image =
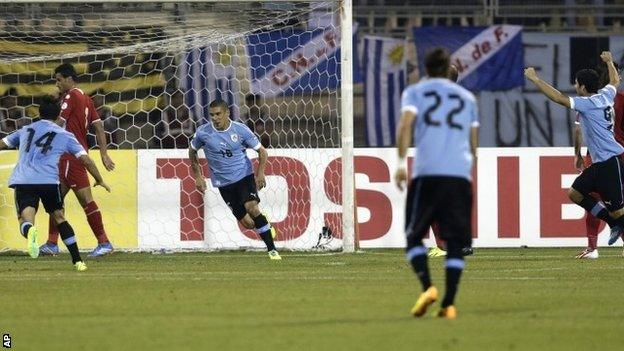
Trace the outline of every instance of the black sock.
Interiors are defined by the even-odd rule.
[[[446,288],[444,298],[442,302],[442,308],[444,308],[454,304],[454,300],[457,292],[460,279],[465,263],[463,258],[462,247],[454,242],[447,242],[447,258],[445,263],[446,271]]]
[[[22,236],[25,236],[23,237],[27,238],[27,234],[29,230],[33,225],[31,222],[28,222],[26,221],[21,224],[20,229]]]
[[[583,200],[578,204],[582,207],[588,212],[589,212],[596,217],[606,222],[611,228],[618,223],[610,216],[607,208],[600,202],[596,201],[592,198],[588,196],[584,196]]]
[[[422,244],[408,249],[406,255],[407,260],[411,263],[413,269],[416,274],[421,282],[424,291],[428,289],[432,285],[428,266],[427,250]]]
[[[262,240],[263,240],[267,247],[267,250],[270,251],[275,250],[275,247],[271,232],[271,226],[268,222],[266,218],[262,213],[258,217],[253,218],[255,226],[256,231]]]
[[[78,247],[73,229],[67,221],[65,221],[57,225],[60,235],[64,243],[71,255],[72,259],[72,264],[82,260],[80,256]]]

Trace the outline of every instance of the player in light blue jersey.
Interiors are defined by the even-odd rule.
[[[406,226],[407,245],[406,256],[422,284],[424,292],[420,295],[411,311],[414,316],[419,317],[425,314],[428,307],[438,299],[438,290],[431,282],[427,260],[427,250],[422,241],[432,223],[438,222],[441,237],[447,242],[446,271],[446,291],[437,317],[455,320],[457,313],[454,302],[461,274],[465,264],[462,249],[471,246],[472,181],[471,176],[472,166],[477,144],[478,119],[476,99],[473,94],[447,78],[449,74],[450,56],[444,49],[438,48],[427,54],[425,64],[428,77],[417,84],[408,86],[403,93],[401,107],[402,113],[397,132],[397,146],[399,158],[399,166],[395,174],[395,180],[401,191],[408,180],[405,159],[408,148],[413,140],[416,147],[416,157],[413,167],[413,178],[410,183],[406,205],[406,218],[410,219]]]
[[[65,219],[63,208],[63,201],[60,195],[58,165],[60,157],[65,153],[69,153],[80,159],[96,181],[95,186],[101,186],[110,192],[110,188],[103,180],[97,168],[82,146],[78,142],[75,137],[57,124],[60,113],[60,107],[50,98],[44,98],[39,108],[41,120],[24,127],[8,136],[0,141],[0,150],[10,148],[19,148],[19,157],[18,162],[9,180],[9,187],[14,188],[15,194],[15,201],[21,234],[28,239],[28,251],[31,257],[36,258],[39,254],[37,242],[37,229],[33,226],[40,199],[45,209],[54,219],[60,231],[62,239],[71,255],[75,269],[82,272],[87,268],[80,256],[73,229]]]
[[[196,188],[203,194],[207,187],[205,179],[202,173],[197,154],[199,150],[203,148],[210,170],[211,184],[218,189],[223,199],[230,208],[237,220],[246,228],[255,230],[266,245],[270,260],[282,260],[274,245],[274,239],[276,232],[259,208],[259,201],[258,191],[266,186],[265,171],[268,156],[267,152],[258,139],[246,125],[229,120],[229,106],[223,101],[214,100],[210,105],[210,122],[199,127],[194,136],[189,149],[189,156],[196,181]],[[258,152],[259,158],[257,173],[255,177],[250,159],[246,155],[247,148],[252,148]]]
[[[624,148],[615,140],[613,126],[614,113],[613,104],[620,78],[614,65],[611,53],[604,51],[600,57],[607,66],[609,73],[609,84],[599,90],[600,80],[598,73],[591,69],[584,69],[577,72],[575,78],[575,88],[580,97],[569,97],[559,91],[539,78],[534,68],[530,67],[524,70],[526,78],[534,83],[541,92],[554,102],[578,112],[582,135],[588,147],[593,163],[576,178],[569,191],[569,198],[574,202],[598,218],[608,223],[612,229],[608,244],[613,244],[622,234],[624,226],[624,163],[622,159]],[[592,191],[598,193],[603,201],[598,201],[591,196]]]

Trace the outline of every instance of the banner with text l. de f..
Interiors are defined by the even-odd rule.
[[[421,75],[425,75],[424,60],[427,52],[436,47],[445,47],[451,54],[451,63],[457,67],[459,72],[458,82],[471,91],[494,90],[505,90],[524,85],[523,69],[524,65],[524,59],[521,27],[510,25],[498,25],[487,27],[430,27],[414,28],[413,30]]]

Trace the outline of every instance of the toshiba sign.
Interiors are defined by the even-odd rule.
[[[473,234],[475,247],[562,246],[585,246],[584,211],[567,199],[567,190],[578,172],[573,168],[572,148],[482,148],[473,172],[474,186]],[[216,189],[210,186],[205,196],[195,191],[186,150],[139,150],[138,155],[138,227],[140,249],[165,248],[215,248],[264,247],[254,232],[241,230]],[[331,228],[335,238],[329,245],[339,247],[341,235],[341,180],[340,149],[270,149],[267,171],[267,187],[260,191],[261,209],[267,214],[278,230],[278,246],[294,249],[309,249],[318,243],[318,234],[325,225]],[[355,181],[359,238],[361,247],[403,247],[405,242],[403,230],[405,193],[398,190],[392,181],[396,163],[396,150],[389,148],[355,149]],[[206,162],[202,159],[204,174],[208,180],[210,175]],[[605,244],[605,235],[599,237],[599,244]]]

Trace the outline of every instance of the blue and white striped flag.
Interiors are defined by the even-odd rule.
[[[389,38],[383,38],[371,36],[364,36],[364,77],[366,106],[365,110],[366,116],[366,136],[368,146],[395,146],[397,120],[400,116],[401,93],[405,87],[407,78],[406,41]]]
[[[230,118],[236,121],[239,117],[239,107],[237,102],[240,90],[240,83],[236,80],[235,70],[231,61],[232,56],[227,47],[212,46],[190,49],[182,54],[178,71],[178,76],[180,83],[180,87],[185,94],[185,102],[200,124],[209,120],[209,105],[211,101],[218,99],[226,101],[230,107]]]

